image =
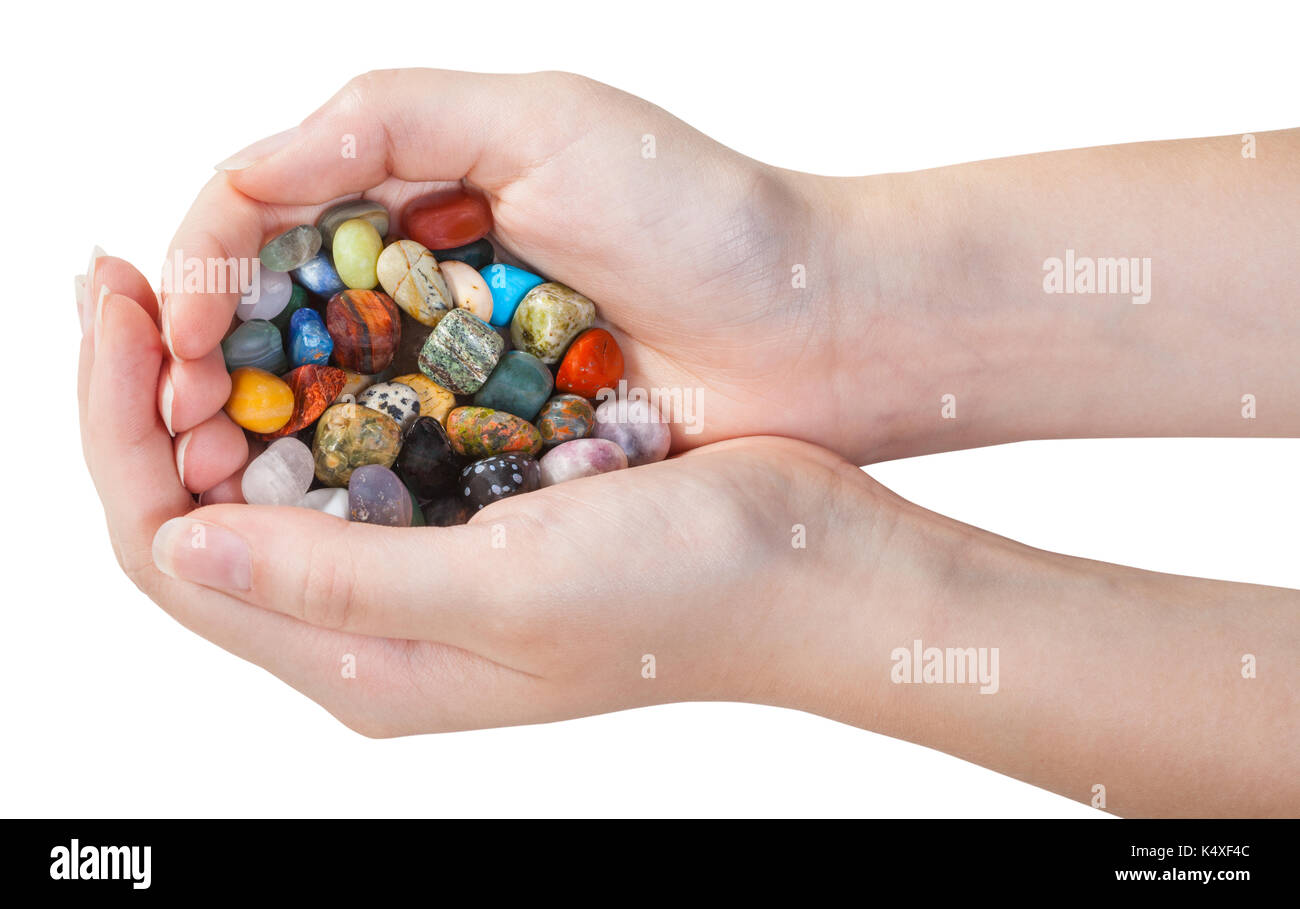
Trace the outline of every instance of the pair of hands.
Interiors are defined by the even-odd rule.
[[[295,223],[311,223],[328,204],[363,193],[398,214],[409,200],[464,177],[492,202],[497,242],[542,273],[587,293],[620,337],[631,387],[703,389],[702,433],[674,428],[674,459],[554,487],[496,503],[459,528],[394,529],[346,522],[311,510],[193,502],[228,501],[249,454],[243,433],[220,410],[230,390],[219,346],[237,303],[235,294],[169,293],[160,305],[148,281],[126,261],[95,258],[79,298],[83,319],[79,396],[85,456],[105,506],[115,551],[131,580],[179,621],[230,651],[263,666],[364,734],[392,735],[544,721],[688,698],[754,700],[818,709],[803,644],[838,631],[804,607],[863,555],[905,508],[851,464],[869,432],[844,418],[844,398],[871,392],[849,365],[866,345],[840,287],[859,280],[836,256],[852,212],[827,184],[740,157],[642,100],[570,75],[487,76],[400,70],[359,77],[294,130],[236,156],[204,187],[167,253],[202,259],[254,256],[266,238]],[[802,267],[807,287],[791,285],[795,265]],[[339,154],[345,139],[355,143],[356,158]]]

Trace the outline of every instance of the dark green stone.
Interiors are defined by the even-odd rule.
[[[506,412],[532,422],[553,389],[553,378],[549,369],[536,357],[526,352],[514,350],[504,354],[482,388],[475,395],[472,402],[476,405]]]

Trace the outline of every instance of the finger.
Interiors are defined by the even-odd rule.
[[[506,558],[504,547],[493,545],[494,526],[482,523],[446,528],[392,528],[346,521],[308,509],[215,505],[198,510],[160,529],[153,546],[156,563],[171,576],[228,593],[242,600],[322,628],[378,636],[443,642],[494,657],[502,654],[499,633],[514,614],[524,612],[529,595],[519,578],[538,579],[543,567],[532,565],[535,547],[520,541]],[[197,534],[205,541],[201,549],[190,545]]]
[[[143,275],[125,260],[107,256],[100,247],[95,247],[83,280],[78,283],[79,294],[78,309],[82,316],[83,342],[79,359],[78,388],[79,409],[84,444],[93,352],[94,327],[104,287],[133,299],[152,321],[158,317],[158,304],[153,290]]]
[[[457,181],[464,178],[492,192],[558,151],[568,139],[609,112],[597,106],[575,103],[596,91],[614,92],[603,85],[566,74],[493,75],[434,70],[403,69],[368,73],[353,80],[295,129],[245,150],[220,165],[241,192],[265,202],[307,204],[370,189],[391,175],[407,181]],[[355,157],[342,158],[340,152],[345,141]]]
[[[223,412],[219,412],[194,428],[179,434],[174,441],[174,454],[175,472],[184,486],[193,493],[201,494],[237,472],[248,461],[248,445],[244,432]]]
[[[228,400],[231,389],[231,380],[220,348],[215,348],[202,358],[191,360],[170,360],[164,367],[158,394],[158,409],[166,427],[173,435],[187,431],[216,415]]]

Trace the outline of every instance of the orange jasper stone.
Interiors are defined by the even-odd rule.
[[[558,391],[576,394],[593,399],[601,389],[615,387],[624,374],[624,358],[617,342],[607,330],[594,328],[584,332],[573,341],[563,359],[556,374],[555,386]]]

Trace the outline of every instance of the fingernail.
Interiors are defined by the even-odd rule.
[[[241,591],[251,588],[251,554],[248,544],[231,530],[212,524],[181,517],[168,520],[155,534],[152,546],[152,556],[157,569],[173,578],[218,589]]]
[[[170,309],[170,302],[164,299],[161,307],[160,320],[160,332],[164,343],[173,359],[177,359],[174,349],[171,334]]]
[[[177,472],[181,483],[185,485],[184,462],[187,448],[192,438],[193,430],[184,433],[180,436],[176,438],[175,448]]]
[[[74,278],[74,290],[78,320],[79,325],[81,326],[84,334],[85,321],[84,310],[84,299],[86,291],[86,275],[76,275]]]
[[[96,244],[92,250],[86,271],[86,277],[88,285],[93,285],[95,274],[95,270],[98,260],[107,255],[105,251]]]
[[[221,171],[241,170],[261,161],[290,143],[298,133],[298,127],[294,127],[258,141],[216,165],[215,169]]]
[[[172,416],[174,397],[174,386],[168,369],[164,376],[160,394],[159,410],[168,433],[174,438],[176,434],[173,429]]]
[[[100,289],[95,306],[93,343],[95,348],[97,348],[101,333],[103,309],[105,300],[111,291],[107,285],[103,285]]]

